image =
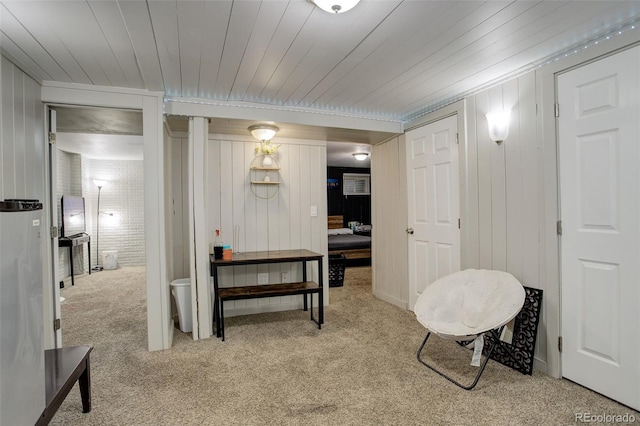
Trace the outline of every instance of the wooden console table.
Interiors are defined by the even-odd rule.
[[[59,238],[58,243],[59,247],[69,247],[70,269],[71,281],[72,287],[74,284],[74,272],[73,251],[74,247],[86,243],[88,250],[88,270],[91,275],[91,250],[90,235],[86,234],[81,234],[77,236],[67,237],[63,237]]]
[[[318,319],[313,318],[313,296],[310,297],[310,312],[311,320],[317,324],[319,329],[324,322],[323,297],[323,255],[318,253],[303,249],[295,250],[263,251],[234,254],[232,260],[217,260],[210,256],[210,268],[214,283],[214,319],[216,323],[216,335],[225,341],[224,326],[224,312],[223,305],[224,301],[295,295],[304,295],[304,310],[308,311],[307,295],[318,294],[319,298]],[[220,288],[218,280],[218,268],[230,266],[250,265],[280,263],[288,263],[291,262],[301,262],[303,277],[302,282],[244,286],[240,287]],[[309,261],[317,261],[319,282],[307,281],[307,269],[305,264]]]

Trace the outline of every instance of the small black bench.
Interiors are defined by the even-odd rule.
[[[51,420],[77,380],[81,395],[83,414],[91,411],[90,361],[90,353],[94,347],[83,345],[49,350],[45,350],[45,381],[46,407],[36,425],[47,425]]]

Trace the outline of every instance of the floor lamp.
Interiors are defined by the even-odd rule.
[[[96,229],[96,263],[92,270],[96,272],[101,271],[104,269],[100,264],[99,255],[99,228],[100,206],[100,201],[101,189],[106,183],[106,181],[98,180],[94,180],[93,182],[98,188],[97,207],[97,211],[96,218],[97,216]]]

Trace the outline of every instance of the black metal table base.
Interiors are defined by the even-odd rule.
[[[502,327],[499,329],[490,331],[494,338],[493,342],[488,350],[476,376],[472,383],[469,385],[464,385],[442,372],[435,368],[434,366],[430,365],[421,358],[421,354],[432,332],[428,332],[418,350],[416,355],[418,361],[433,371],[458,386],[466,390],[470,390],[474,388],[478,382],[494,349],[500,344],[499,331]]]

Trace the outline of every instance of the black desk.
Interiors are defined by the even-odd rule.
[[[59,247],[69,247],[69,260],[70,264],[71,282],[74,286],[74,282],[73,249],[74,247],[86,243],[88,248],[88,270],[91,275],[91,262],[90,235],[86,234],[78,234],[80,235],[69,237],[65,237],[59,238]]]
[[[320,330],[324,321],[323,298],[323,255],[307,250],[288,250],[234,253],[231,260],[216,260],[212,254],[210,260],[211,273],[214,283],[214,319],[216,323],[216,335],[225,341],[224,326],[224,301],[294,295],[303,295],[304,311],[308,310],[307,296],[309,295],[311,320],[315,322]],[[228,266],[251,265],[278,263],[289,263],[292,262],[302,262],[302,282],[244,286],[240,287],[220,288],[218,280],[218,268]],[[317,261],[318,267],[318,283],[307,281],[307,270],[306,265],[308,261]],[[319,294],[318,319],[313,318],[313,293]]]

